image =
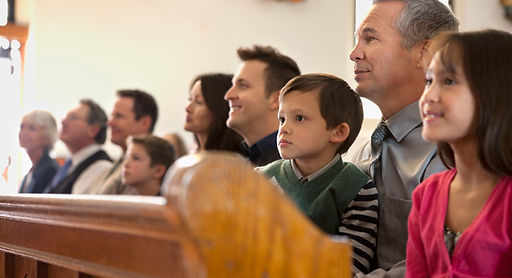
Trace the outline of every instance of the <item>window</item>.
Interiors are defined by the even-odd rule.
[[[0,145],[0,179],[0,193],[11,193],[16,192],[19,184],[20,170],[20,156],[18,140],[19,125],[22,90],[24,51],[28,33],[28,27],[24,26],[19,26],[13,23],[13,1],[0,0],[0,83],[2,87],[2,100],[0,103],[0,117],[7,120],[2,123],[2,132],[9,136],[4,136]]]

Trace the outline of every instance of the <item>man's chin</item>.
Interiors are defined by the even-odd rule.
[[[234,129],[238,126],[236,121],[237,120],[231,117],[229,117],[226,122],[226,124],[229,128]]]
[[[368,93],[368,89],[367,86],[363,86],[365,85],[361,83],[363,82],[359,82],[355,88],[355,92],[361,97],[367,97]]]

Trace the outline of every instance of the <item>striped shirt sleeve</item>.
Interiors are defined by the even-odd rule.
[[[378,192],[372,180],[365,185],[361,189],[356,196],[341,215],[341,224],[338,229],[340,234],[349,238],[353,248],[353,274],[358,272],[367,273],[369,272],[371,262],[376,250],[377,227],[378,221]]]

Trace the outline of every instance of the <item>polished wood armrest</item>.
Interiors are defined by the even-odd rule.
[[[207,269],[208,277],[351,277],[351,248],[345,239],[324,234],[307,217],[303,215],[293,203],[261,174],[255,172],[249,162],[238,156],[225,153],[201,153],[180,159],[173,168],[170,176],[164,183],[166,190],[165,194],[169,205],[175,208],[185,224],[199,244],[199,249]]]
[[[279,277],[351,277],[351,248],[345,239],[326,235],[304,216],[292,202],[261,174],[255,172],[250,164],[242,157],[225,153],[201,153],[180,158],[170,171],[163,184],[163,197],[129,196],[114,196],[22,194],[13,196],[0,196],[0,277],[189,277],[193,278],[238,277],[250,278]]]
[[[0,249],[4,258],[3,273],[0,267],[0,277],[35,277],[75,277],[87,275],[91,277],[169,277],[203,277],[200,273],[202,268],[193,241],[178,224],[170,221],[165,216],[165,199],[154,197],[48,195],[25,194],[13,196],[0,196]]]

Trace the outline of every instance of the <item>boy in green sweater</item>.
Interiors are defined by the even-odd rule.
[[[353,249],[353,271],[367,273],[375,251],[378,214],[378,199],[376,187],[369,177],[354,165],[343,161],[340,155],[347,151],[359,133],[363,119],[362,103],[359,96],[340,78],[325,74],[305,74],[290,80],[282,89],[279,96],[279,107],[278,118],[280,123],[277,140],[279,153],[283,159],[276,161],[258,169],[277,183],[281,188],[315,224],[325,232],[331,234],[349,236]]]

